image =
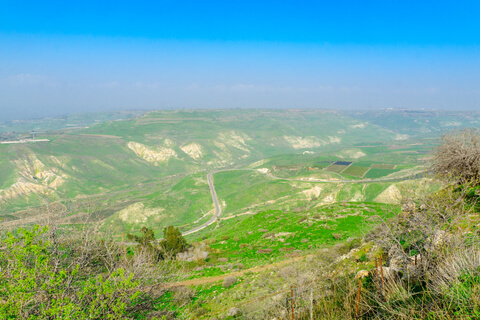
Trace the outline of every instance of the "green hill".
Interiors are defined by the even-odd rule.
[[[74,217],[85,213],[85,207],[94,208],[96,220],[118,217],[124,208],[123,217],[133,209],[141,218],[115,219],[118,232],[136,229],[144,223],[160,230],[165,223],[173,223],[180,226],[203,221],[202,217],[213,208],[205,178],[206,173],[217,169],[247,167],[259,169],[266,168],[279,177],[294,178],[361,179],[367,169],[359,169],[354,166],[360,161],[398,166],[397,169],[382,174],[372,167],[368,177],[378,178],[416,168],[422,164],[420,160],[432,145],[429,141],[413,142],[386,128],[333,111],[322,110],[196,110],[154,111],[134,118],[102,122],[87,128],[39,134],[35,138],[49,140],[49,142],[0,144],[0,161],[2,165],[0,198],[4,222],[15,220],[35,222],[36,209],[58,200],[66,205],[75,203],[69,214]],[[326,159],[354,161],[353,167],[321,168],[317,165]],[[276,194],[291,192],[292,185],[287,183],[285,191],[272,191],[282,184],[275,182],[266,193],[274,199]],[[238,211],[256,204],[257,199],[252,198],[250,202],[240,205],[227,203],[228,208],[237,206]],[[245,181],[245,198],[256,190],[248,187],[250,181]],[[89,115],[90,120],[96,117]]]

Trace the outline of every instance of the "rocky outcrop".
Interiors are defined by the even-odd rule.
[[[203,149],[199,144],[195,143],[190,143],[180,147],[181,150],[187,154],[187,155],[195,160],[197,160],[203,157],[204,154]]]
[[[139,143],[131,141],[127,145],[136,155],[153,164],[157,166],[166,162],[173,157],[177,158],[177,153],[172,149],[158,146],[155,148],[151,148]]]
[[[206,250],[206,246],[202,245],[191,247],[190,247],[185,251],[177,254],[176,258],[177,260],[190,262],[202,260],[206,260],[209,254]]]
[[[316,137],[312,136],[305,137],[293,136],[284,136],[284,138],[294,149],[298,149],[313,148],[320,147],[328,143],[324,142],[326,141],[321,140]]]
[[[13,199],[19,197],[26,197],[32,194],[49,194],[64,184],[65,180],[69,177],[65,173],[61,172],[59,168],[53,167],[48,167],[43,163],[33,154],[33,153],[29,153],[18,159],[13,161],[13,162],[17,168],[17,173],[19,176],[16,182],[9,187],[3,190],[0,190],[0,201],[4,201],[9,199]],[[58,162],[60,161],[55,158]]]

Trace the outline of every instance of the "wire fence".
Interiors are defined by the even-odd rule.
[[[316,300],[325,285],[326,278],[319,278],[296,285],[292,285],[285,289],[279,290],[253,298],[243,302],[210,312],[193,319],[211,319],[224,314],[228,314],[232,309],[243,310],[235,314],[236,319],[262,319],[270,316],[285,319],[296,319],[299,312],[303,313],[308,312],[313,320],[313,311]],[[249,310],[245,310],[244,306],[250,306]]]

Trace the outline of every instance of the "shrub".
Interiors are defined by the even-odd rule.
[[[194,316],[197,317],[197,318],[202,316],[208,313],[208,312],[205,308],[201,307],[197,309],[196,309],[194,313]]]
[[[342,239],[342,235],[338,233],[332,233],[332,237],[337,240],[338,240]]]
[[[152,254],[158,259],[162,259],[163,257],[161,252],[155,247],[152,244],[155,240],[153,229],[142,227],[140,231],[141,231],[142,235],[138,236],[133,234],[127,234],[127,238],[132,241],[134,241],[138,243],[137,249],[141,251],[146,251],[151,254]]]
[[[182,286],[174,288],[175,293],[173,298],[174,302],[177,306],[178,307],[180,307],[191,302],[195,294],[195,291],[189,288],[184,286]]]
[[[89,260],[82,260],[83,268],[76,262],[72,253],[63,260],[58,260],[55,251],[58,247],[46,240],[44,236],[48,229],[35,226],[32,230],[22,229],[16,230],[16,234],[9,232],[1,244],[6,249],[0,251],[0,263],[2,274],[0,278],[0,319],[16,319],[20,317],[24,319],[121,319],[127,318],[128,307],[137,302],[140,293],[133,289],[139,284],[133,278],[133,274],[126,274],[124,270],[119,267],[99,275],[85,273],[85,267],[93,267],[95,262],[91,256]]]
[[[298,219],[297,223],[301,223],[305,221],[306,219],[307,221],[307,217],[302,217]]]
[[[432,168],[435,173],[448,178],[459,184],[468,183],[479,184],[480,174],[480,134],[478,129],[463,129],[461,130],[453,131],[442,136],[442,140],[440,146],[435,150]]]
[[[187,242],[182,235],[178,228],[172,226],[164,228],[164,239],[160,243],[160,247],[164,253],[171,256],[175,256],[179,253],[184,251],[188,246]]]
[[[231,275],[230,275],[226,277],[223,282],[223,286],[224,288],[228,288],[230,287],[237,282],[237,278],[235,276]]]

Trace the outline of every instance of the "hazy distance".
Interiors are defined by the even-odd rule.
[[[333,109],[432,108],[454,110],[480,110],[480,38],[478,16],[480,6],[476,3],[439,1],[421,4],[411,1],[394,4],[346,1],[341,3],[327,4],[308,1],[220,3],[212,1],[199,3],[191,1],[153,4],[146,2],[65,3],[52,1],[47,4],[20,4],[12,2],[3,5],[0,16],[0,121],[59,115],[72,112],[172,108],[326,108]]]

